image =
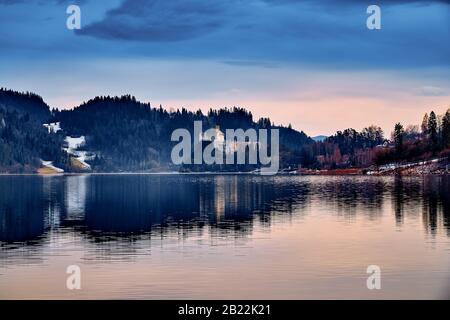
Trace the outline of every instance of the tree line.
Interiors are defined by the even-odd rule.
[[[322,141],[315,142],[302,131],[298,131],[289,126],[275,125],[270,118],[255,119],[250,111],[239,107],[202,111],[190,111],[185,108],[169,111],[160,106],[155,108],[148,103],[139,102],[130,94],[119,97],[96,97],[71,110],[51,110],[41,97],[32,93],[22,93],[1,88],[0,93],[0,172],[31,172],[40,166],[40,159],[54,161],[55,165],[70,171],[68,156],[63,150],[65,136],[85,136],[87,144],[84,148],[96,154],[95,158],[89,162],[94,171],[108,172],[129,171],[181,170],[173,165],[170,158],[171,151],[176,142],[171,142],[171,135],[174,130],[180,128],[188,129],[193,134],[193,121],[201,121],[205,129],[219,126],[223,133],[227,129],[280,129],[280,168],[300,168],[325,169],[357,167],[362,168],[394,162],[408,161],[438,157],[448,157],[450,146],[450,109],[442,115],[438,115],[433,111],[423,117],[421,125],[404,127],[400,122],[396,124],[391,137],[387,139],[381,127],[372,125],[360,131],[350,128],[338,132]],[[49,133],[42,123],[60,122],[63,130],[57,133]],[[253,170],[253,166],[237,165],[226,170],[237,171]],[[223,167],[189,167],[184,170],[225,170]]]
[[[425,114],[420,126],[409,126],[405,129],[401,123],[397,123],[394,129],[392,138],[394,142],[394,148],[379,155],[378,162],[413,160],[422,160],[434,157],[448,157],[450,154],[450,108],[443,115],[437,116],[434,111]]]

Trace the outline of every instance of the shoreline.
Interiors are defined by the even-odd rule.
[[[98,176],[105,175],[103,176],[112,175],[133,175],[178,176],[193,176],[197,175],[208,176],[265,176],[260,174],[256,174],[251,172],[245,173],[247,172],[90,172],[78,173],[72,172],[74,173],[0,173],[0,177],[5,176],[38,176],[42,177],[75,176]],[[450,173],[420,173],[412,174],[390,173],[368,174],[359,173],[357,174],[351,174],[328,172],[317,172],[315,173],[301,173],[289,174],[283,173],[272,175],[268,175],[267,177],[289,176],[293,177],[325,176],[348,177],[386,177],[393,176],[410,177],[433,176],[450,176]]]
[[[450,175],[450,164],[448,158],[438,158],[419,162],[399,163],[393,163],[381,166],[375,166],[359,168],[313,169],[300,168],[295,170],[286,169],[280,169],[276,174],[267,176],[350,176],[445,176]],[[200,175],[205,176],[209,175],[232,176],[240,175],[253,176],[261,176],[260,170],[246,171],[202,171],[198,172],[188,171],[168,171],[164,170],[156,171],[137,171],[103,172],[87,171],[67,172],[57,170],[50,163],[34,171],[23,173],[7,173],[9,172],[0,173],[0,176],[40,176],[44,177],[61,176],[96,175],[159,175],[163,176],[176,175]]]

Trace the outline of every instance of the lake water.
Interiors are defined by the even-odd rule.
[[[287,176],[268,177],[236,175],[80,175],[47,177],[33,176],[0,176],[0,298],[61,299],[121,298],[222,299],[318,299],[450,298],[450,177],[397,178],[393,177],[317,177]],[[81,269],[82,290],[67,290],[66,285],[66,267],[77,264]],[[378,265],[381,269],[381,290],[368,290],[366,284],[368,265]]]

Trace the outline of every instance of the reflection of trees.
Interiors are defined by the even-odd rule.
[[[175,232],[185,235],[207,226],[216,232],[233,233],[237,236],[247,234],[252,231],[255,216],[266,216],[259,221],[267,223],[273,210],[288,212],[292,212],[293,206],[300,199],[307,188],[288,188],[276,182],[276,178],[229,176],[92,176],[89,181],[85,207],[85,219],[82,223],[91,234],[105,234],[110,233],[121,234],[142,233],[156,230],[162,232]]]
[[[43,184],[41,179],[36,179],[32,177],[24,177],[6,176],[0,178],[0,241],[9,242],[18,242],[36,239],[44,233],[45,225],[44,227],[45,220],[44,216],[45,208],[45,202],[43,198]]]
[[[321,177],[312,184],[313,190],[311,193],[324,205],[332,207],[332,209],[351,217],[355,216],[359,212],[363,211],[369,219],[376,219],[383,213],[382,208],[387,181],[383,179],[377,179],[361,177]]]
[[[442,182],[439,190],[442,208],[443,220],[443,226],[447,231],[447,235],[450,236],[450,176],[446,176],[442,178]]]
[[[450,226],[449,222],[450,210],[450,177],[446,176],[439,177],[431,176],[425,177],[396,177],[394,181],[394,185],[391,192],[392,194],[393,206],[397,222],[401,223],[406,215],[411,216],[420,214],[417,208],[421,208],[422,218],[425,229],[432,235],[436,235],[437,229],[441,227],[445,228],[450,236]]]
[[[442,226],[447,230],[447,234],[450,235],[450,227],[449,223],[450,211],[450,177],[444,176],[445,177],[432,178],[430,177],[423,180],[423,208],[422,212],[424,225],[426,229],[435,237],[438,228]]]
[[[393,205],[395,214],[395,218],[397,225],[401,225],[403,224],[404,216],[403,217],[404,207],[405,198],[404,191],[404,186],[402,177],[398,176],[396,176],[394,182],[393,193],[392,191],[394,202],[393,200]]]
[[[389,191],[391,195],[392,200],[392,204],[395,215],[396,221],[399,226],[402,225],[405,217],[405,215],[412,217],[419,217],[420,213],[419,209],[421,205],[424,200],[423,195],[423,179],[416,177],[406,177],[396,176],[392,187],[389,187]]]
[[[185,176],[131,175],[100,175],[96,176],[43,177],[0,177],[0,240],[6,242],[33,240],[45,235],[46,230],[53,228],[68,228],[79,231],[95,243],[104,243],[112,239],[132,243],[139,239],[164,237],[168,234],[183,238],[208,231],[213,237],[244,237],[252,233],[256,223],[262,228],[269,228],[277,220],[292,219],[292,213],[301,214],[304,208],[312,204],[350,215],[363,213],[369,219],[377,219],[385,211],[386,199],[390,198],[396,221],[400,226],[403,222],[405,215],[412,216],[421,214],[418,208],[422,208],[422,215],[425,226],[431,234],[435,234],[437,229],[444,227],[450,235],[449,215],[450,209],[450,177],[413,178],[309,177],[215,176],[189,175]]]

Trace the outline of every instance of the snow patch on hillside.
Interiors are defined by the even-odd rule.
[[[58,173],[63,173],[64,171],[63,169],[59,168],[58,168],[54,166],[52,161],[46,161],[42,160],[41,162],[43,166],[49,169],[53,170]]]
[[[85,161],[88,161],[94,159],[95,155],[91,154],[86,151],[82,151],[78,150],[77,149],[84,146],[86,142],[85,136],[75,137],[66,136],[65,141],[68,147],[63,149],[68,153],[68,154],[74,156],[76,160],[80,162],[82,166],[86,169],[91,169],[91,166]]]
[[[65,140],[66,144],[67,142],[68,150],[73,151],[79,148],[80,147],[84,146],[86,142],[85,137],[86,136],[74,137],[66,136]]]

